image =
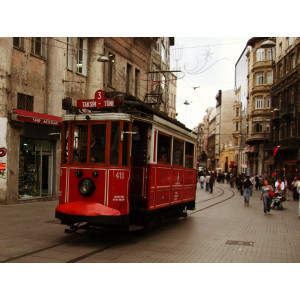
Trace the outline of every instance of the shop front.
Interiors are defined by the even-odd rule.
[[[56,142],[60,139],[60,134],[62,123],[61,118],[49,115],[41,114],[15,109],[12,118],[15,123],[20,126],[18,137],[19,143],[18,160],[18,186],[17,203],[36,201],[43,199],[52,199],[57,193],[58,178],[57,171],[58,167],[57,154],[58,150],[57,147],[61,145]]]

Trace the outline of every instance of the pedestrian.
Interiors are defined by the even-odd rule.
[[[249,176],[246,176],[246,179],[243,184],[244,196],[244,203],[245,201],[244,205],[246,206],[249,206],[251,190],[253,186],[252,182],[250,181]]]
[[[297,188],[299,183],[300,183],[297,177],[294,177],[294,179],[291,184],[293,196],[293,201],[298,201],[299,195],[298,190]]]
[[[209,186],[210,176],[208,172],[205,178],[206,189],[207,193],[209,190]]]
[[[262,201],[263,199],[263,207],[264,215],[266,215],[266,213],[270,214],[270,206],[272,197],[271,196],[270,192],[273,192],[273,189],[271,185],[269,185],[267,180],[264,180],[264,184],[262,188],[261,199]]]
[[[286,176],[284,179],[285,190],[284,188],[284,196],[283,196],[285,200],[289,201],[288,193],[289,187],[288,179]]]
[[[215,181],[214,176],[211,176],[209,181],[210,193],[213,193],[213,186]]]
[[[200,186],[202,190],[203,188],[203,187],[205,179],[204,175],[201,175],[200,178]]]
[[[298,216],[300,220],[300,201],[298,198],[298,203],[299,201],[298,206]],[[297,186],[297,190],[299,196],[300,193],[300,181]]]
[[[256,184],[255,182],[255,187],[257,191],[259,187],[259,179],[258,175],[256,175],[255,180]]]
[[[252,186],[255,186],[255,177],[253,174],[250,178],[250,180],[252,184]],[[252,196],[253,189],[251,189],[251,193],[250,196]]]
[[[232,189],[234,186],[234,181],[233,174],[230,174],[230,185]]]
[[[275,196],[278,196],[283,197],[284,195],[284,191],[285,187],[284,183],[280,177],[279,177],[277,181],[275,183]]]

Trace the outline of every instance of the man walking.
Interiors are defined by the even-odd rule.
[[[206,190],[208,193],[209,189],[210,176],[208,172],[205,178]]]
[[[253,186],[252,182],[249,180],[249,176],[246,176],[246,179],[243,184],[244,194],[244,202],[245,202],[244,204],[245,206],[249,206],[250,196],[251,194],[251,190]]]

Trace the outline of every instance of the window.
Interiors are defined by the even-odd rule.
[[[283,74],[283,72],[282,63],[278,65],[278,78],[281,78]]]
[[[274,48],[271,48],[267,49],[267,59],[270,60],[274,60]]]
[[[83,75],[86,75],[87,73],[87,39],[85,38],[78,38],[77,53],[77,72]]]
[[[68,37],[67,40],[67,68],[70,70],[74,69],[72,67],[72,38]]]
[[[176,165],[183,166],[183,158],[184,146],[184,142],[176,139],[174,137],[173,148],[173,165]]]
[[[129,143],[130,135],[128,134],[124,134],[122,156],[122,165],[124,166],[128,166],[129,160]],[[129,124],[128,122],[124,122],[123,129],[124,132],[128,132],[129,130]]]
[[[296,64],[296,58],[294,52],[291,56],[290,65],[290,69],[293,70],[295,68]]]
[[[96,124],[98,125],[93,125],[92,124],[90,136],[91,134],[90,141],[90,162],[101,163],[105,163],[105,159],[106,137],[106,124]],[[118,153],[119,149],[118,145],[119,146],[118,142],[119,140],[116,136],[120,137],[118,133],[119,127],[118,128],[119,123],[117,121],[114,127],[113,123],[112,126],[111,149],[111,155],[113,158],[111,157],[111,162],[114,161],[117,165],[118,159]],[[118,141],[115,140],[118,139]],[[114,157],[117,156],[117,158]]]
[[[131,72],[132,74],[132,66],[129,64],[127,64],[126,80],[126,93],[130,94],[131,85],[132,77],[130,76],[132,76]]]
[[[194,153],[194,145],[188,142],[186,142],[185,155],[185,167],[191,168],[193,167]]]
[[[287,47],[290,47],[292,45],[293,41],[293,37],[288,37],[286,38],[287,42]]]
[[[271,107],[271,97],[269,96],[267,96],[266,103],[266,108],[270,109]]]
[[[236,125],[235,128],[236,126],[235,130],[238,131],[239,129],[239,123],[237,122],[234,124]]]
[[[282,54],[282,49],[283,51],[282,46],[282,42],[280,42],[279,47],[279,54]]]
[[[140,71],[141,70],[135,69],[135,89],[134,93],[135,91],[135,96],[137,97],[139,96],[139,92],[140,78]]]
[[[263,103],[264,105],[263,100],[263,96],[256,96],[255,99],[255,109],[261,109],[264,107]]]
[[[33,96],[26,95],[24,94],[18,93],[17,106],[18,110],[19,109],[30,111],[33,111]]]
[[[31,53],[38,56],[45,58],[46,56],[46,38],[39,37],[35,37],[33,38],[32,39],[32,46]]]
[[[20,49],[24,50],[24,37],[14,37],[13,40],[13,46]]]
[[[236,108],[236,117],[239,117],[239,108]]]
[[[263,125],[262,122],[255,122],[254,127],[254,132],[256,133],[260,133],[264,130],[261,129],[263,129]]]
[[[87,153],[88,133],[88,126],[86,125],[78,125],[74,128],[73,145],[73,162],[87,162]]]
[[[20,199],[26,199],[35,197],[48,196],[52,194],[53,190],[53,177],[54,171],[53,145],[50,141],[27,138],[22,136],[20,138],[19,165],[18,195]]]
[[[264,84],[264,74],[263,72],[259,72],[257,73],[256,74],[256,85],[260,85]]]
[[[120,132],[120,122],[112,122],[111,125],[111,139],[110,158],[110,165],[115,165],[115,166],[119,165],[119,150]]]
[[[167,135],[160,133],[158,133],[158,139],[157,154],[158,160],[157,158],[158,163],[165,163],[170,164],[171,145],[171,137]]]
[[[257,48],[256,55],[256,61],[261,61],[265,60],[265,53],[264,49],[260,49],[262,48],[258,49]]]
[[[267,74],[267,84],[273,84],[273,71],[268,71]]]

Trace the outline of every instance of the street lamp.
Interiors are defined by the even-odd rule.
[[[109,58],[106,56],[102,55],[101,54],[97,60],[99,62],[109,62]]]
[[[186,105],[185,119],[185,126],[186,124],[186,119],[187,109],[187,105],[190,105],[190,101],[189,103],[187,100],[185,100],[184,105]]]

